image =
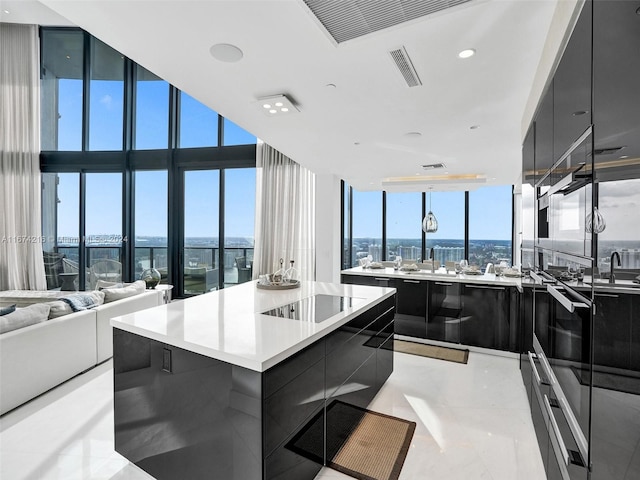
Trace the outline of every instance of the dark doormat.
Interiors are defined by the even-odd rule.
[[[635,376],[609,372],[603,372],[594,370],[593,374],[594,380],[594,387],[612,390],[636,395],[640,395],[640,377],[637,376],[639,372],[630,372],[635,374]],[[581,385],[589,386],[589,370],[573,366],[572,365],[571,369]]]
[[[467,364],[469,353],[467,349],[463,350],[419,343],[399,340],[395,340],[394,350],[397,352],[412,354],[437,359],[455,362],[458,363]]]
[[[327,466],[355,478],[362,480],[397,480],[403,466],[417,423],[375,412],[339,401],[334,401],[326,408],[326,429],[327,435],[326,450]],[[321,438],[325,427],[324,412],[320,412],[307,425],[287,446],[290,450],[322,464]]]

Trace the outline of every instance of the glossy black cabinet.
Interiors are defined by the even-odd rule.
[[[594,350],[593,354],[594,370],[600,367],[626,369],[631,369],[632,337],[632,295],[603,292],[596,292],[594,298],[596,309],[594,317]]]
[[[395,286],[397,290],[396,321],[396,333],[419,338],[427,338],[427,290],[428,282],[423,280],[407,279],[396,279]]]
[[[367,406],[393,371],[393,348],[395,295],[363,312],[330,334],[262,373],[208,357],[114,328],[114,410],[116,451],[157,479],[193,479],[210,478],[230,480],[314,479],[325,461],[325,418],[330,404],[337,400],[363,408]]]
[[[467,345],[493,349],[516,351],[516,345],[511,346],[510,341],[512,333],[512,328],[517,328],[510,319],[511,305],[510,307],[511,296],[508,287],[473,284],[464,284],[461,316],[460,337],[461,343]]]
[[[553,160],[558,160],[591,124],[591,47],[592,15],[591,2],[587,0],[578,19],[554,76],[553,81]]]
[[[535,161],[536,181],[553,165],[554,157],[553,147],[554,117],[554,97],[553,82],[550,83],[540,103],[539,109],[536,115],[535,126]]]
[[[633,295],[632,300],[631,312],[630,316],[632,320],[631,324],[630,347],[630,369],[633,371],[640,372],[640,321],[637,320],[640,318],[640,295]]]
[[[441,281],[430,281],[428,287],[428,310],[426,336],[430,339],[456,343],[461,343],[460,333],[461,309],[462,298],[461,293],[462,286],[460,283]]]
[[[594,124],[596,176],[599,181],[606,181],[640,177],[640,164],[636,161],[629,161],[640,157],[640,90],[637,86],[640,82],[640,31],[638,9],[640,5],[637,1],[617,0],[598,0],[593,2],[593,120]]]
[[[387,277],[381,276],[377,277],[362,275],[346,275],[342,274],[341,277],[341,282],[347,284],[365,285],[374,286],[396,288],[395,279]]]

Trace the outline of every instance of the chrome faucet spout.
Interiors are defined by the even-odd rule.
[[[435,252],[434,247],[431,247],[430,250],[429,257],[431,261],[431,270],[433,274],[435,270],[435,258],[434,260]]]
[[[617,251],[614,251],[611,256],[610,265],[609,283],[615,283],[614,264],[614,259],[617,259],[617,266],[619,267],[621,266],[621,262],[619,254]]]

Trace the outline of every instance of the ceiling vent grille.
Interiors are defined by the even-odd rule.
[[[440,169],[445,167],[445,164],[441,163],[433,163],[435,164],[430,164],[422,165],[422,168],[426,170]]]
[[[395,63],[401,74],[409,87],[414,87],[422,84],[412,63],[404,47],[400,47],[389,52],[390,56]]]
[[[318,0],[303,0],[311,11],[338,44],[356,38],[378,31],[471,1],[471,0]]]

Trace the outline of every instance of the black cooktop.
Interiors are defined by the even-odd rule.
[[[352,306],[361,299],[357,298],[320,294],[312,296],[261,313],[266,315],[309,322],[320,323]]]

